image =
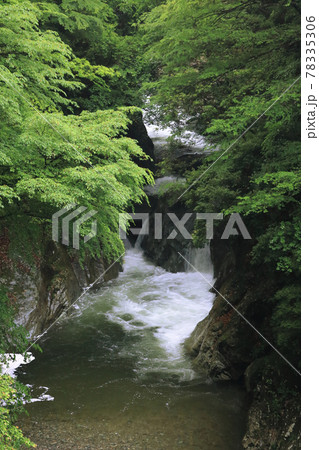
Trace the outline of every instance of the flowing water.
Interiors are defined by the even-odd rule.
[[[71,315],[59,321],[42,339],[40,343],[43,350],[32,362],[17,369],[19,380],[32,386],[35,401],[27,406],[30,416],[21,422],[22,428],[38,445],[38,449],[54,448],[73,449],[179,449],[238,449],[244,429],[245,415],[244,394],[239,388],[211,383],[202,375],[194,371],[190,359],[184,354],[182,343],[190,334],[198,322],[206,316],[213,302],[213,295],[209,291],[209,286],[197,272],[172,274],[145,260],[141,252],[131,248],[126,254],[124,270],[117,279],[83,298]]]

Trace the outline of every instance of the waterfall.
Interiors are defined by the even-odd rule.
[[[136,240],[134,247],[134,248],[138,250],[142,250],[141,246],[143,239],[144,241],[145,235],[143,232],[143,229],[142,229]],[[147,218],[144,223],[143,228],[149,226],[149,218]]]
[[[125,240],[124,238],[123,241],[124,247],[126,251],[129,250],[131,250],[133,247],[131,243],[128,238],[127,236]]]
[[[185,257],[194,267],[197,271],[201,273],[205,273],[209,274],[213,276],[213,265],[211,260],[210,247],[209,242],[202,248],[196,248],[192,246],[189,248],[185,256]],[[194,272],[194,269],[190,265],[185,262],[185,268],[187,272]]]

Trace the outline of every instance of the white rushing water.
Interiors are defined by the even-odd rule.
[[[192,148],[201,150],[205,148],[208,144],[205,138],[193,131],[190,131],[185,129],[179,137],[178,135],[178,140],[184,145]],[[174,136],[174,131],[173,127],[167,127],[163,128],[153,124],[145,123],[150,138],[156,143],[166,142],[164,141],[169,137]]]
[[[24,364],[27,364],[34,360],[34,357],[31,352],[27,352],[27,353],[25,357],[21,354],[8,353],[3,355],[4,357],[4,361],[0,362],[0,373],[10,375],[11,377],[15,377],[15,373],[18,368],[19,367]]]
[[[190,247],[187,251],[185,257],[190,264],[185,262],[185,269],[192,272],[197,271],[201,273],[203,281],[205,282],[204,278],[205,279],[212,284],[213,270],[213,265],[211,260],[210,251],[210,247],[208,243],[202,248],[198,248]]]
[[[138,371],[140,375],[152,372],[170,373],[177,374],[181,377],[189,379],[195,376],[188,359],[184,354],[182,343],[192,332],[197,324],[207,315],[212,306],[213,296],[209,291],[210,286],[199,273],[193,271],[176,273],[168,272],[146,260],[140,251],[131,248],[125,256],[124,272],[104,290],[90,297],[89,303],[96,302],[97,306],[105,299],[110,307],[104,314],[110,322],[117,323],[130,335],[139,337],[138,341],[134,344],[121,349],[121,356],[136,354],[138,361]],[[206,278],[212,281],[212,272],[207,249],[199,249],[197,257],[195,250],[193,260],[199,267],[207,270]],[[89,306],[86,299],[80,310],[87,309]]]
[[[43,350],[31,363],[20,368],[18,374],[20,381],[32,385],[33,402],[26,406],[31,419],[24,422],[24,430],[28,430],[31,422],[30,436],[43,449],[48,442],[57,442],[59,448],[119,448],[176,449],[180,448],[210,450],[214,448],[224,450],[235,450],[239,449],[244,426],[243,401],[237,389],[218,386],[209,382],[205,376],[194,371],[189,357],[184,353],[183,342],[191,334],[197,323],[207,315],[212,306],[213,298],[209,285],[198,272],[170,273],[146,260],[141,252],[135,249],[129,249],[125,257],[124,272],[95,292],[90,291],[81,300],[72,314],[61,319],[39,342]],[[213,279],[207,259],[208,252],[205,248],[201,251],[193,251],[188,255],[208,272],[205,277]]]
[[[56,397],[53,386],[56,382],[59,386],[75,376],[82,377],[84,386],[88,377],[93,380],[106,377],[105,381],[129,376],[139,382],[163,383],[191,381],[202,376],[193,370],[191,360],[185,353],[183,344],[201,320],[206,317],[212,306],[213,294],[209,291],[210,287],[201,274],[195,271],[172,273],[156,266],[145,258],[140,250],[133,248],[128,250],[125,256],[124,269],[117,278],[95,292],[88,292],[75,307],[73,314],[61,318],[40,343],[43,349],[43,356],[39,355],[31,365],[33,369],[23,369],[24,373],[30,372],[30,377],[25,380],[32,388],[32,402],[51,401]],[[213,277],[208,247],[190,251],[187,256],[193,264],[205,273],[204,277],[211,281]],[[70,367],[77,367],[85,361],[85,365],[80,374],[70,372]],[[48,372],[48,379],[42,376]]]

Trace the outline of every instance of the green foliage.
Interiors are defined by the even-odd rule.
[[[80,85],[72,80],[72,72],[70,66],[71,50],[58,36],[56,32],[49,30],[41,31],[39,27],[40,11],[36,6],[27,1],[19,2],[11,2],[0,7],[0,39],[1,43],[0,64],[0,84],[1,88],[0,101],[0,109],[1,121],[5,118],[6,122],[11,119],[10,124],[14,124],[21,119],[21,94],[36,107],[40,109],[56,110],[58,104],[69,105],[71,101],[65,97],[65,89],[72,90]]]
[[[232,207],[228,212],[236,211],[244,215],[257,215],[261,217],[268,213],[278,220],[270,220],[268,227],[257,239],[257,243],[252,252],[252,263],[259,263],[262,261],[272,264],[277,270],[298,275],[301,261],[300,242],[301,233],[299,212],[300,206],[300,192],[301,184],[300,173],[297,169],[295,172],[286,172],[268,173],[251,181],[255,185],[255,189],[247,195],[243,197],[239,196],[237,205]],[[281,213],[285,220],[280,220]]]
[[[14,418],[17,414],[22,412],[23,409],[21,405],[21,392],[14,379],[7,375],[0,375],[0,396],[1,400],[0,407],[0,442],[1,448],[10,449],[18,449],[24,446],[28,448],[34,448],[37,446],[27,438],[23,436],[22,432],[18,427],[13,424]]]
[[[299,53],[300,0],[274,2],[263,0],[215,0],[169,0],[147,13],[143,29],[146,54],[153,71],[144,87],[145,93],[151,96],[154,117],[165,122],[175,121],[177,124],[186,117],[219,149],[211,154],[200,168],[186,172],[187,184],[196,183],[182,198],[188,208],[201,212],[222,212],[226,215],[235,212],[241,213],[253,239],[246,259],[256,275],[263,274],[262,282],[270,286],[266,300],[270,309],[271,331],[266,318],[265,326],[273,341],[290,359],[295,365],[299,366],[300,325],[298,319],[300,304],[298,288],[300,272],[300,131]],[[199,220],[194,231],[195,242],[202,246],[205,230]],[[244,132],[244,136],[222,156],[222,152]],[[218,236],[223,225],[215,224]]]
[[[275,4],[257,0],[250,0],[243,2],[236,0],[223,1],[197,0],[192,1],[178,0],[170,0],[151,11],[147,16],[144,27],[146,44],[149,58],[156,67],[155,76],[144,88],[152,95],[152,103],[162,105],[160,116],[165,120],[179,119],[183,113],[196,118],[200,128],[222,140],[223,145],[239,134],[270,106],[273,100],[296,79],[299,73],[299,62],[295,55],[299,53],[299,35],[296,31],[300,18],[298,12],[283,0]],[[282,111],[288,112],[286,106],[299,98],[295,90],[287,94],[277,114],[284,121],[290,120]],[[272,110],[266,117],[275,115]]]
[[[277,291],[274,297],[275,309],[272,319],[272,324],[276,337],[278,343],[288,357],[292,359],[300,352],[299,341],[295,338],[300,335],[301,321],[301,310],[300,297],[301,293],[300,284],[292,284]]]
[[[76,203],[98,211],[99,236],[105,256],[110,259],[122,253],[124,247],[118,236],[118,215],[144,198],[143,185],[153,182],[151,174],[133,162],[146,157],[135,142],[125,137],[126,130],[135,111],[134,107],[92,112],[84,111],[79,115],[68,115],[56,111],[71,103],[65,95],[63,89],[80,88],[80,84],[68,80],[73,75],[89,84],[99,85],[100,89],[109,91],[105,78],[118,77],[115,70],[99,65],[93,65],[85,59],[74,58],[69,47],[63,43],[56,33],[49,30],[40,31],[39,20],[44,21],[54,5],[42,5],[41,9],[28,2],[17,2],[0,8],[0,15],[7,27],[2,27],[3,55],[11,56],[2,62],[1,73],[6,75],[0,85],[0,97],[3,107],[0,113],[3,117],[0,136],[2,165],[0,169],[0,205],[3,215],[7,215],[18,206],[21,214],[26,214],[37,223],[48,223],[53,212],[70,203]],[[92,14],[101,14],[99,8],[106,7],[102,1],[91,8],[82,2],[84,8],[89,8]],[[87,246],[93,254],[99,254],[102,248],[91,242]],[[83,26],[80,13],[76,20],[75,27]],[[66,9],[73,7],[73,2],[63,2]],[[31,108],[30,103],[42,112],[38,113]],[[4,21],[9,13],[12,20]],[[71,13],[67,20],[74,19]],[[87,232],[84,226],[80,232]],[[89,220],[85,227],[90,226]]]
[[[81,110],[93,110],[125,105],[141,105],[141,97],[138,91],[145,72],[143,62],[143,56],[137,24],[141,14],[149,9],[153,2],[132,0],[128,1],[124,0],[119,1],[85,0],[48,0],[44,2],[35,0],[43,12],[41,21],[44,29],[52,29],[58,32],[63,41],[69,45],[78,58],[75,64],[75,74],[77,80],[85,84],[85,89],[70,93],[71,98],[75,100]],[[88,63],[92,65],[90,69]]]
[[[150,172],[138,166],[132,159],[142,159],[146,157],[136,143],[124,135],[129,122],[128,114],[133,112],[133,109],[122,108],[118,110],[98,111],[94,113],[85,112],[77,116],[66,116],[61,113],[44,113],[41,117],[32,113],[22,125],[20,134],[16,137],[15,146],[6,151],[12,162],[7,167],[3,166],[2,178],[6,184],[3,196],[9,204],[14,199],[20,204],[21,212],[27,213],[36,220],[43,219],[43,223],[50,223],[51,215],[60,208],[70,203],[79,204],[98,211],[97,217],[99,228],[99,234],[106,247],[102,249],[107,257],[119,256],[123,249],[118,233],[118,215],[128,207],[141,202],[145,197],[143,186],[152,183],[152,177]],[[113,243],[113,250],[106,236],[107,234]],[[83,227],[80,232],[85,233],[87,229]]]
[[[36,447],[29,439],[24,437],[20,429],[13,424],[19,414],[24,413],[23,401],[29,397],[29,389],[9,376],[10,375],[0,375],[0,448],[17,449],[24,445],[28,447]],[[1,371],[1,365],[5,366],[7,362],[11,362],[12,358],[8,353],[24,353],[28,343],[26,331],[23,327],[16,324],[14,320],[16,311],[14,297],[9,297],[5,289],[0,286],[0,315],[1,319],[0,328],[0,373]]]
[[[243,197],[238,197],[239,201],[236,210],[244,214],[259,213],[266,213],[271,208],[283,209],[289,202],[298,202],[297,198],[300,192],[301,181],[299,172],[278,172],[274,173],[268,173],[251,181],[261,188],[257,190],[251,195]]]

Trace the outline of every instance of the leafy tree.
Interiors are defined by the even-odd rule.
[[[17,400],[22,397],[18,389],[14,380],[9,375],[2,375],[0,378],[0,391],[1,401],[5,402],[5,407],[0,403],[0,443],[3,449],[17,449],[23,446],[27,448],[34,448],[37,446],[27,438],[23,436],[22,431],[17,426],[13,424],[14,418],[17,414],[22,412],[23,408],[19,405],[18,407]]]
[[[76,0],[48,0],[44,3],[34,0],[42,10],[41,21],[43,29],[54,29],[60,36],[72,49],[77,58],[74,62],[74,71],[77,80],[85,84],[85,89],[78,90],[74,93],[70,92],[70,97],[75,98],[80,110],[86,109],[92,111],[121,105],[141,106],[140,84],[145,75],[144,61],[142,55],[143,48],[140,44],[140,37],[137,25],[142,14],[149,9],[154,2],[131,0],[112,1],[92,0],[88,1]]]
[[[1,153],[2,165],[0,172],[1,185],[0,200],[4,215],[9,214],[8,205],[15,209],[18,205],[21,213],[46,221],[56,209],[70,203],[80,203],[98,211],[98,219],[101,230],[100,237],[103,242],[102,249],[107,257],[117,256],[124,250],[118,235],[118,214],[144,198],[143,184],[152,182],[152,177],[148,171],[139,167],[133,160],[146,158],[135,142],[125,137],[125,131],[136,108],[120,108],[116,110],[85,112],[77,116],[54,112],[71,103],[63,91],[80,85],[68,80],[73,74],[74,65],[90,75],[98,77],[112,71],[104,66],[93,68],[87,61],[74,58],[71,51],[54,32],[39,30],[37,14],[41,17],[44,13],[28,2],[18,2],[0,9],[0,17],[5,18],[8,12],[13,19],[3,27],[3,53],[8,59],[2,58],[0,94],[2,101]],[[91,250],[93,254],[100,254],[100,245]],[[22,40],[19,46],[15,41],[20,33]],[[44,112],[35,112],[31,105]],[[45,74],[42,81],[41,73]]]
[[[118,235],[118,221],[119,213],[123,213],[127,207],[140,202],[145,198],[143,186],[152,182],[152,177],[149,171],[138,166],[131,158],[145,158],[144,154],[134,141],[124,136],[125,130],[130,121],[127,114],[131,109],[124,108],[119,110],[99,111],[94,113],[84,112],[77,116],[70,115],[65,116],[61,113],[46,113],[42,117],[31,115],[24,123],[14,148],[10,148],[11,165],[3,175],[3,179],[11,190],[7,201],[13,203],[12,194],[15,198],[15,203],[19,205],[20,211],[45,223],[50,223],[51,214],[65,205],[77,203],[97,211],[97,218],[99,226],[99,237],[104,255],[109,258],[119,256],[123,251],[123,245]],[[91,248],[92,253],[100,254],[101,248],[93,241],[86,246]]]
[[[10,117],[15,121],[22,117],[19,108],[21,104],[21,95],[25,96],[35,107],[41,110],[56,110],[57,105],[70,105],[70,100],[66,98],[65,89],[72,90],[80,85],[72,80],[73,76],[70,65],[72,54],[70,47],[63,43],[56,32],[49,30],[41,31],[39,27],[40,10],[34,5],[27,1],[8,1],[0,7],[0,33],[1,49],[0,58],[1,100],[0,104],[1,110],[1,118]]]
[[[152,103],[162,105],[161,114],[162,119],[177,120],[183,113],[195,118],[202,130],[214,135],[214,142],[220,133],[224,143],[235,137],[254,121],[289,84],[295,80],[299,74],[298,54],[299,50],[299,37],[296,31],[299,22],[300,14],[291,6],[297,2],[280,1],[275,4],[267,0],[248,0],[244,2],[237,0],[222,1],[196,0],[190,2],[183,0],[172,0],[152,10],[147,16],[144,27],[145,41],[149,59],[157,65],[157,75],[144,88],[152,94]],[[296,90],[284,97],[287,103],[289,96],[295,101],[298,97]],[[285,114],[282,120],[288,120]]]

